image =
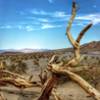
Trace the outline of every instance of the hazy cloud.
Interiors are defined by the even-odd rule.
[[[42,10],[33,9],[29,11],[31,12],[29,13],[36,15],[46,15],[50,14]]]
[[[48,0],[49,3],[53,3],[54,0]]]
[[[3,29],[11,29],[13,27],[10,25],[1,25],[0,28]]]
[[[61,27],[61,25],[57,25],[45,23],[44,25],[43,23],[41,29],[45,29],[56,28]]]
[[[69,21],[71,15],[68,15],[64,12],[59,11],[53,12],[38,11],[34,11],[33,14],[37,14],[39,15],[38,17],[36,16],[31,16],[33,17],[27,16],[26,15],[27,19],[26,20],[30,23],[24,22],[22,25],[21,22],[17,23],[16,25],[12,25],[8,24],[9,25],[5,24],[7,25],[0,25],[0,29],[13,29],[24,30],[28,32],[36,30],[45,29],[58,28],[66,26],[68,21]],[[100,24],[100,13],[97,13],[93,14],[89,14],[81,15],[77,15],[73,23],[73,25],[75,25],[82,26],[87,24],[91,22],[95,25],[98,24]],[[47,15],[45,16],[41,16],[42,15]]]
[[[62,11],[47,12],[43,10],[33,9],[29,11],[31,14],[35,15],[39,15],[40,16],[41,15],[51,17],[62,18],[67,16],[66,12]]]
[[[100,24],[100,14],[99,13],[97,14],[91,14],[78,16],[77,15],[76,20],[80,20],[87,21],[85,20],[90,21],[95,25],[96,24]]]
[[[66,13],[62,11],[57,11],[51,14],[52,17],[61,18],[67,17]]]
[[[42,14],[44,17],[45,18],[39,18],[39,20],[37,21],[48,22],[61,21],[65,21],[69,20],[69,19],[71,15],[66,14],[66,12],[62,11],[48,12],[41,10],[40,11],[35,9],[35,11],[34,9],[32,14],[39,15],[41,17]],[[89,14],[81,15],[77,15],[75,19],[78,20],[89,21],[93,22],[94,26],[95,24],[99,24],[100,22],[100,13],[96,13],[94,14]],[[53,19],[51,20],[46,18],[51,17]],[[37,19],[38,19],[38,18],[37,17]]]

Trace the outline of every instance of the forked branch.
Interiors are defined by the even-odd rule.
[[[70,31],[71,29],[72,24],[76,15],[76,11],[77,7],[76,9],[76,4],[77,3],[73,2],[72,9],[72,14],[70,20],[69,20],[66,32],[66,34],[69,40],[73,47],[74,51],[74,58],[67,63],[66,65],[67,67],[70,66],[72,67],[77,65],[80,61],[81,60],[80,57],[80,41],[84,35],[87,30],[92,26],[92,23],[88,24],[79,34],[78,38],[75,40],[74,39],[72,36]]]
[[[21,88],[21,87],[25,88],[34,86],[34,85],[31,81],[27,80],[23,77],[21,75],[10,72],[6,70],[0,70],[0,84],[3,83],[7,84],[8,83],[12,84],[17,87]]]
[[[76,4],[77,3],[73,2],[72,7],[72,14],[70,19],[68,23],[67,29],[66,30],[66,34],[69,40],[73,46],[73,47],[77,48],[78,44],[77,43],[72,36],[70,31],[71,29],[72,24],[76,15]]]
[[[87,25],[79,34],[78,38],[76,40],[77,43],[80,43],[80,41],[86,32],[87,30],[88,32],[89,27],[90,29],[93,24],[91,23]]]

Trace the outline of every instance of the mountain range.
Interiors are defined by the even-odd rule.
[[[19,50],[14,49],[10,49],[0,50],[0,53],[28,53],[37,52],[41,52],[48,51],[48,49],[30,49],[26,48],[24,49],[17,49]]]
[[[81,46],[81,52],[85,53],[89,52],[93,52],[97,51],[95,52],[99,51],[100,53],[100,41],[91,41],[93,42],[86,43],[82,45]],[[17,49],[19,50],[14,49],[10,49],[0,50],[0,53],[27,53],[40,52],[51,51],[53,50],[46,49],[32,49],[26,48],[24,49]],[[60,49],[54,50],[52,51],[65,51],[70,52],[74,50],[71,48],[63,48],[65,49]]]

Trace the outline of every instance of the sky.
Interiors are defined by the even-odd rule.
[[[0,49],[22,49],[26,48],[37,49],[54,49],[67,48],[71,46],[65,34],[66,33],[66,29],[68,22],[69,19],[71,15],[72,1],[73,0],[0,0]],[[78,9],[77,14],[72,26],[71,30],[72,36],[76,39],[80,31],[88,24],[92,22],[94,24],[93,25],[86,33],[81,42],[81,44],[82,44],[93,41],[99,41],[100,39],[100,0],[76,0],[77,5]]]

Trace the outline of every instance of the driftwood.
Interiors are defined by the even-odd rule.
[[[52,77],[48,79],[44,85],[44,87],[42,93],[39,98],[38,100],[49,100],[50,98],[50,96],[55,84],[57,83],[58,80],[59,82],[59,75],[65,74],[63,75],[68,76],[72,79],[72,80],[76,82],[87,92],[97,100],[100,100],[100,93],[81,77],[78,75],[72,72],[75,72],[75,67],[78,65],[81,60],[80,49],[80,41],[84,35],[87,30],[92,26],[92,23],[88,24],[79,34],[79,35],[76,40],[74,40],[71,34],[70,30],[73,22],[76,15],[76,9],[77,11],[76,4],[77,3],[73,2],[72,9],[72,15],[68,23],[67,29],[66,30],[66,34],[73,47],[74,51],[74,57],[68,62],[63,62],[63,60],[61,60],[58,64],[57,59],[57,57],[55,55],[53,56],[48,64],[47,70],[48,69],[50,71],[52,71],[50,72],[56,76],[51,75],[53,76]],[[81,70],[82,68],[82,66],[80,70],[80,68],[77,70],[76,71]]]
[[[9,83],[14,85],[15,86],[21,88],[25,88],[32,87],[35,85],[30,81],[25,79],[25,78],[18,74],[16,74],[6,70],[0,70],[0,84],[5,84]]]
[[[54,89],[53,88],[52,95],[53,95],[55,100],[62,100],[57,94],[56,90]]]
[[[39,75],[38,75],[40,79],[41,83],[41,85],[44,85],[45,81],[46,83],[47,77],[47,71],[45,70],[44,72],[43,69],[41,69],[41,71]]]
[[[56,93],[56,88],[53,89],[53,91],[51,91],[53,84],[55,83],[56,80],[58,79],[55,79],[55,80],[51,80],[52,79],[52,77],[55,77],[56,78],[56,76],[55,75],[52,75],[52,77],[50,78],[50,80],[47,81],[47,71],[46,70],[43,72],[42,68],[38,78],[39,77],[41,81],[41,84],[43,87],[42,87],[42,91],[44,91],[44,94],[45,96],[43,96],[43,98],[42,97],[40,97],[40,100],[42,98],[44,100],[48,99],[49,96],[50,94],[49,93],[51,93],[52,96],[54,97],[55,100],[61,100],[61,98],[57,95],[57,93]],[[51,84],[49,88],[47,88],[48,90],[45,91],[49,91],[46,94],[44,90],[46,85],[47,85],[48,81],[50,81]],[[44,97],[46,97],[45,99]],[[46,81],[47,81],[47,82]],[[51,89],[50,88],[51,88]]]
[[[43,88],[42,93],[38,100],[49,100],[49,98],[52,93],[52,88],[54,88],[54,85],[57,83],[58,77],[55,76],[57,75],[52,75],[52,77],[48,79],[45,83]]]
[[[57,68],[56,66],[52,66],[52,72],[55,73],[59,74],[57,73],[62,74],[68,77],[69,76],[71,80],[75,81],[77,83],[88,93],[93,97],[97,99],[95,100],[100,100],[100,94],[98,90],[97,90],[93,87],[91,85],[78,75],[66,69],[60,68],[59,70],[57,65]]]
[[[0,70],[0,86],[4,85],[2,86],[4,86],[8,84],[8,83],[13,85],[18,88],[20,89],[6,88],[4,88],[0,87],[0,91],[2,92],[6,92],[14,94],[29,95],[34,95],[38,97],[39,93],[40,92],[37,92],[33,90],[34,91],[25,90],[25,88],[37,87],[41,88],[41,84],[37,82],[33,81],[31,81],[31,78],[27,79],[26,79],[22,76],[18,74],[14,73],[11,72],[4,69]],[[0,94],[0,100],[6,100],[3,95],[4,94]]]
[[[0,87],[0,91],[9,93],[13,94],[17,94],[20,95],[18,94],[25,95],[39,95],[41,93],[37,91],[39,90],[33,89],[29,90],[31,89],[20,89],[8,87]],[[1,99],[0,98],[0,100],[1,100]]]
[[[0,93],[0,100],[6,100],[2,93]]]

